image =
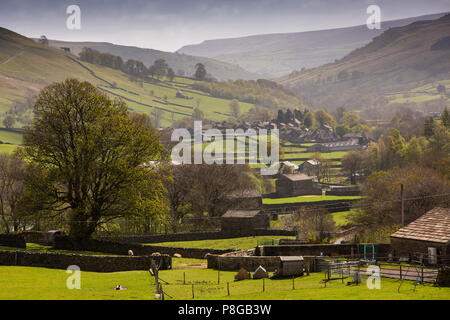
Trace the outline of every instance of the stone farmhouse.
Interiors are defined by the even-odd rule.
[[[450,254],[450,208],[446,208],[436,207],[426,213],[422,216],[391,235],[390,239],[393,252],[395,256],[401,256],[408,257],[412,259],[417,259],[419,255],[429,260],[428,263],[437,263],[444,259],[447,261]]]

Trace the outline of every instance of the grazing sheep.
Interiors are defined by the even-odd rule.
[[[134,256],[134,254],[132,250],[128,250],[128,256]]]

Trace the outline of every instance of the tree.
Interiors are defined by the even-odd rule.
[[[238,100],[234,99],[230,102],[230,107],[232,111],[233,114],[236,118],[239,117],[240,111],[240,105]]]
[[[351,184],[356,184],[357,178],[362,175],[363,169],[364,157],[362,152],[358,150],[351,150],[343,157],[341,161],[342,165],[342,169],[345,174],[349,177]]]
[[[194,108],[192,117],[193,117],[194,120],[200,120],[204,119],[204,113],[197,107],[198,108]]]
[[[326,111],[322,110],[317,110],[314,114],[316,121],[320,126],[328,125],[329,126],[333,126],[335,122],[334,118],[328,113]]]
[[[162,182],[163,176],[160,171],[146,165],[154,161],[165,163],[164,151],[155,131],[148,127],[143,119],[138,117],[130,118],[125,104],[117,100],[113,101],[88,82],[81,82],[75,79],[69,79],[63,82],[51,85],[42,90],[34,106],[36,117],[24,133],[24,146],[21,150],[22,158],[43,173],[36,179],[31,179],[27,185],[40,207],[65,215],[69,219],[69,236],[80,239],[90,237],[99,225],[114,218],[133,215],[153,207],[163,207],[163,191]]]
[[[24,194],[25,184],[25,163],[14,155],[0,154],[0,217],[3,228],[3,232],[9,233],[11,231],[18,231],[20,226],[21,206],[20,206],[22,198]]]
[[[433,131],[434,121],[433,117],[429,117],[425,119],[424,124],[424,133],[425,137],[431,137],[433,135]]]
[[[447,195],[450,191],[450,185],[448,181],[433,169],[423,167],[415,164],[412,164],[403,168],[396,168],[383,172],[376,172],[372,174],[362,186],[362,192],[364,197],[360,206],[364,209],[351,216],[352,222],[359,224],[381,226],[387,226],[401,223],[401,216],[400,185],[403,184],[404,188],[404,199],[409,199],[404,201],[405,219],[406,224],[416,219],[434,207],[445,204],[449,200]]]
[[[304,123],[303,121],[304,126],[310,129],[313,129],[315,126],[315,118],[313,113],[311,112],[307,112],[304,118]]]
[[[172,68],[168,68],[167,71],[167,76],[171,82],[173,81],[175,77],[175,73],[173,69]]]
[[[7,115],[3,120],[3,125],[7,128],[9,129],[14,127],[16,121],[14,117],[11,115]]]
[[[163,59],[156,59],[153,65],[154,70],[153,71],[157,78],[167,75],[168,66],[167,62]]]
[[[444,111],[442,113],[440,118],[441,118],[442,123],[446,128],[450,128],[450,115],[447,109],[447,107],[445,107]]]
[[[203,81],[205,80],[207,73],[205,66],[201,63],[197,63],[195,67],[196,70],[194,76],[196,80]]]

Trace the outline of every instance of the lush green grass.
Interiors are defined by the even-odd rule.
[[[163,284],[163,290],[175,299],[192,299],[192,284],[194,284],[194,299],[244,299],[248,300],[255,299],[340,299],[344,300],[353,299],[450,299],[450,288],[440,288],[429,286],[418,286],[414,293],[412,281],[405,281],[402,285],[400,292],[397,292],[400,282],[394,279],[382,278],[380,290],[369,290],[364,282],[359,286],[347,286],[339,281],[328,283],[326,289],[321,281],[324,277],[323,273],[316,273],[295,279],[295,290],[292,290],[292,279],[276,280],[265,280],[265,292],[262,292],[263,280],[247,280],[234,282],[235,272],[220,271],[220,284],[218,284],[218,272],[210,269],[186,269],[184,270],[169,270],[160,272],[160,277],[170,284]],[[60,270],[41,268],[0,266],[0,299],[96,299],[100,300],[111,299],[155,299],[155,291],[154,280],[147,271],[135,271],[108,273],[81,272],[81,290],[69,290],[66,286],[67,279],[70,275],[64,270]],[[111,289],[120,284],[128,290],[117,291]],[[227,296],[227,282],[230,283],[230,296]],[[183,284],[183,273],[186,277],[186,285]]]
[[[273,239],[278,240],[282,238],[295,238],[285,236],[281,237],[273,236],[258,236],[254,237],[246,237],[227,239],[202,240],[194,241],[173,242],[153,243],[147,245],[156,245],[174,247],[197,248],[203,248],[226,249],[243,249],[241,250],[251,249],[257,246],[258,240],[271,240]]]
[[[283,198],[263,198],[263,204],[276,204],[293,203],[308,202],[312,202],[334,200],[339,200],[358,199],[362,197],[358,196],[331,196],[327,195],[323,196],[311,196],[305,195],[307,196],[302,196]]]
[[[348,213],[349,215],[350,211],[345,211],[341,212],[335,212],[331,213],[336,224],[338,226],[346,225],[349,222],[347,218],[348,218]]]
[[[2,141],[4,143],[9,143],[13,144],[18,145],[22,144],[22,134],[20,133],[8,130],[9,129],[0,128],[0,141]]]
[[[5,153],[10,154],[18,147],[17,145],[9,144],[0,144],[0,153]]]

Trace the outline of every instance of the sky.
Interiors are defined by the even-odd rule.
[[[366,10],[369,5],[375,4],[380,7],[382,21],[450,11],[450,0],[268,0],[68,0],[0,0],[0,26],[29,37],[39,37],[44,34],[50,39],[70,41],[87,41],[104,42],[169,51],[176,51],[185,45],[199,43],[205,40],[246,36],[258,34],[308,31],[366,24],[368,16]],[[81,29],[71,30],[67,28],[66,22],[70,15],[65,12],[70,5],[77,5],[80,9]]]

